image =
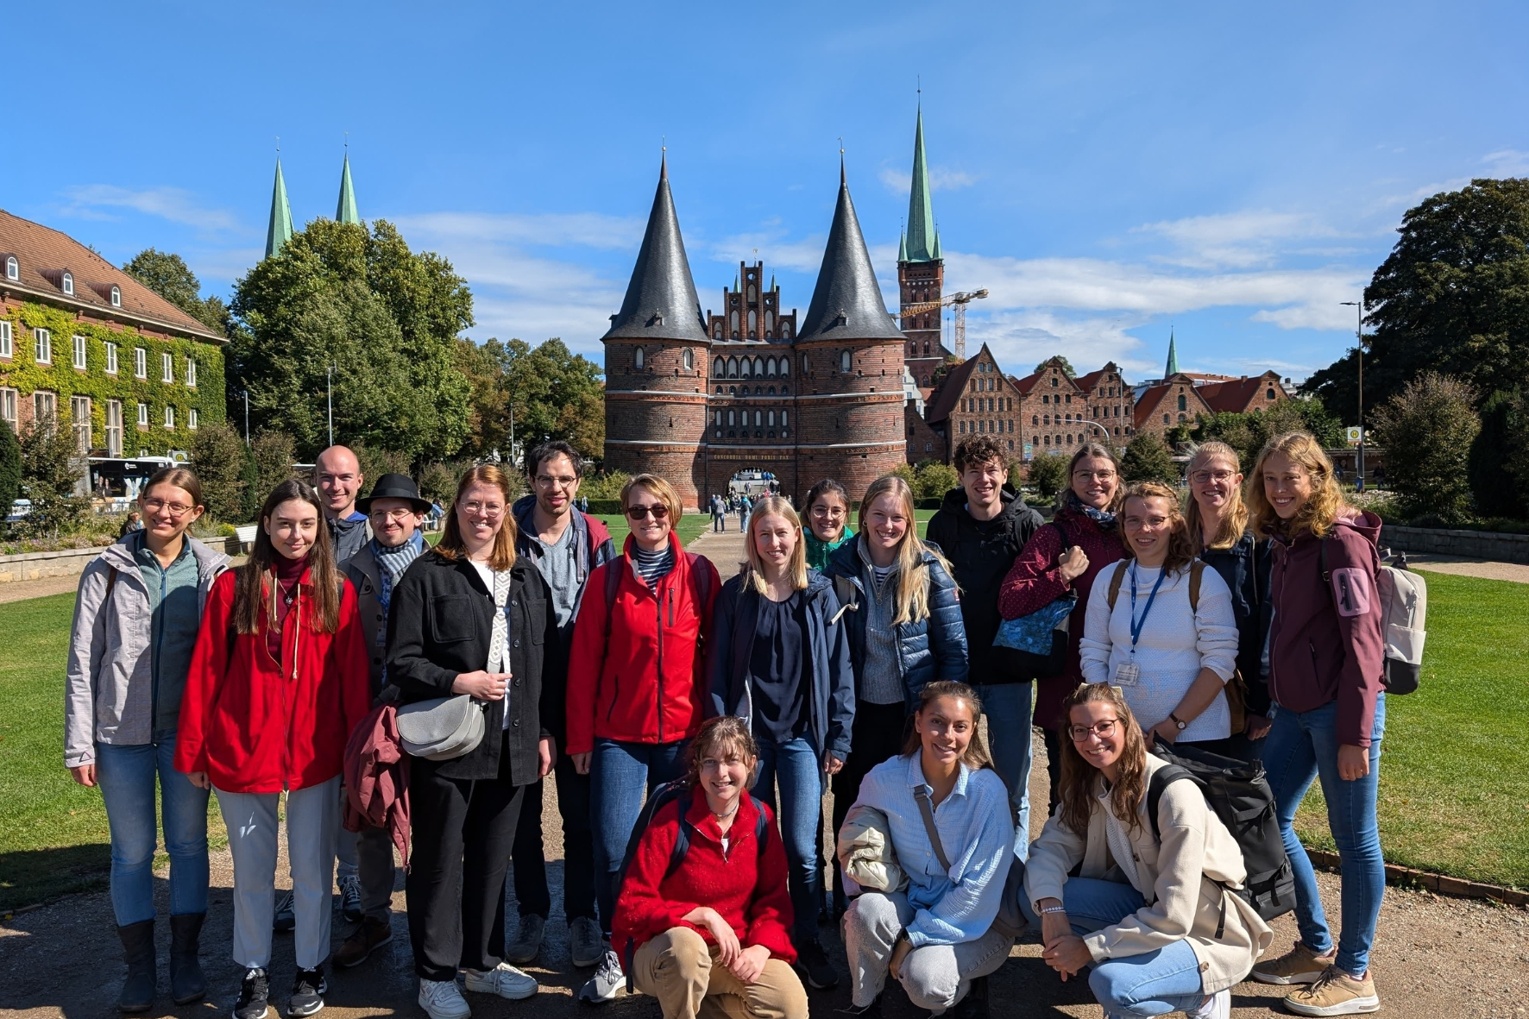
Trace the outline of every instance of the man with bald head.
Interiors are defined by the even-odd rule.
[[[330,533],[336,564],[341,565],[363,547],[369,539],[366,516],[356,510],[356,502],[364,480],[357,457],[347,446],[335,445],[325,449],[316,459],[313,473],[314,483],[324,508],[325,520]]]

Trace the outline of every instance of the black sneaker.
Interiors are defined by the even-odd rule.
[[[288,1016],[297,1019],[314,1015],[324,1007],[323,995],[328,989],[321,966],[311,969],[299,969],[296,974],[288,1009]]]
[[[232,1013],[233,1019],[265,1019],[268,1013],[269,979],[267,971],[259,967],[248,969],[243,979],[240,994]]]
[[[834,1010],[834,1015],[845,1017],[849,1019],[882,1019],[882,996],[878,995],[868,1006],[856,1006],[852,1004]]]
[[[815,938],[798,948],[798,958],[796,967],[803,976],[807,984],[815,990],[830,990],[838,986],[839,977],[821,944]]]

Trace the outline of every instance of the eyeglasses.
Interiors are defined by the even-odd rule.
[[[1214,471],[1206,470],[1195,471],[1190,474],[1190,480],[1197,484],[1204,484],[1213,480],[1219,483],[1223,483],[1234,477],[1235,472],[1225,469],[1219,469]]]
[[[496,504],[487,504],[479,502],[469,502],[464,505],[465,510],[470,514],[483,516],[491,520],[496,519],[504,513],[504,506]]]
[[[1078,480],[1085,480],[1094,479],[1104,483],[1116,479],[1116,472],[1111,470],[1095,471],[1081,470],[1073,471],[1073,477]]]
[[[627,508],[626,514],[632,521],[639,521],[651,515],[654,520],[664,520],[668,514],[668,507],[663,504],[653,504],[651,505],[635,505]]]
[[[1107,739],[1113,736],[1119,719],[1105,719],[1091,726],[1076,725],[1069,727],[1068,733],[1072,741],[1076,743],[1085,743],[1091,734],[1097,736],[1101,739]]]
[[[161,499],[156,498],[145,500],[142,505],[145,512],[156,513],[162,510],[167,511],[174,519],[179,519],[189,514],[195,507],[177,503],[168,503]]]
[[[544,488],[559,487],[567,488],[577,483],[579,478],[572,476],[560,476],[556,477],[545,475],[537,475],[534,479],[537,485]]]
[[[389,510],[375,509],[370,512],[369,516],[374,519],[381,520],[387,519],[401,522],[412,516],[416,515],[416,511],[408,507],[402,507]]]

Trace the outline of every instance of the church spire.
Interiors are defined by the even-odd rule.
[[[913,164],[908,221],[907,250],[905,261],[925,262],[939,260],[938,242],[934,220],[922,125],[921,102],[916,121]]]
[[[843,168],[841,155],[841,185],[827,245],[806,317],[799,331],[799,340],[838,337],[862,339],[878,338],[905,339],[891,315],[887,312],[854,209],[847,184],[842,180]]]
[[[1170,334],[1170,342],[1168,351],[1164,377],[1165,380],[1179,373],[1174,334],[1171,327]]]
[[[280,161],[278,154],[265,254],[266,259],[279,254],[283,246],[291,240],[294,232],[290,208]]]
[[[355,197],[348,157],[348,145],[347,145],[342,172],[337,210],[335,218],[337,222],[345,224],[361,224]]]
[[[667,339],[709,343],[670,191],[665,154],[647,227],[620,311],[611,317],[611,326],[602,339],[621,337]]]

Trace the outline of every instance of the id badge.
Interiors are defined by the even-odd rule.
[[[1128,661],[1117,666],[1115,674],[1115,683],[1120,686],[1131,687],[1137,685],[1140,675],[1140,666],[1133,661]]]

